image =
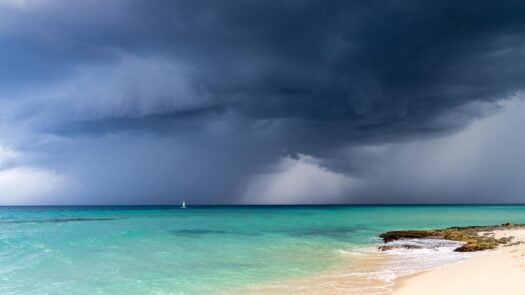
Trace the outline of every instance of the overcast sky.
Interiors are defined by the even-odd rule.
[[[525,1],[356,1],[264,0],[187,1],[165,0],[0,0],[0,205],[43,204],[174,204],[186,200],[189,204],[252,203],[525,203],[525,43]]]

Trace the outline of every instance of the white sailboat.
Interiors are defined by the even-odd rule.
[[[187,208],[184,200],[182,203],[181,209],[182,208],[184,209]]]

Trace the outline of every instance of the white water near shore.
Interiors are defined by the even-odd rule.
[[[385,244],[393,249],[383,251],[379,250],[377,246],[351,249],[338,249],[341,258],[348,262],[342,268],[311,277],[272,282],[268,284],[253,286],[244,292],[251,294],[375,294],[390,294],[394,289],[394,282],[401,277],[457,263],[481,254],[479,253],[461,253],[453,251],[462,243],[440,239],[406,239]]]

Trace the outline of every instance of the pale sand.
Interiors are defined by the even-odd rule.
[[[456,294],[497,295],[514,295],[521,294],[525,295],[525,244],[515,245],[516,246],[502,247],[496,250],[489,251],[485,254],[471,258],[461,263],[452,265],[422,273],[396,279],[394,295],[452,295]],[[525,229],[507,230],[498,231],[494,233],[497,238],[508,236],[515,236],[513,242],[518,241],[525,242]]]

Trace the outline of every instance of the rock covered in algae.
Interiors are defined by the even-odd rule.
[[[435,238],[455,241],[463,243],[463,245],[455,249],[456,252],[470,252],[494,249],[500,245],[504,245],[510,243],[513,237],[506,237],[498,239],[494,237],[493,232],[497,230],[518,229],[525,229],[525,224],[516,224],[506,223],[501,225],[481,226],[451,227],[443,229],[419,230],[414,230],[392,231],[386,232],[380,235],[384,242],[386,243],[398,240],[407,239]],[[379,250],[387,250],[390,248],[382,245]]]

